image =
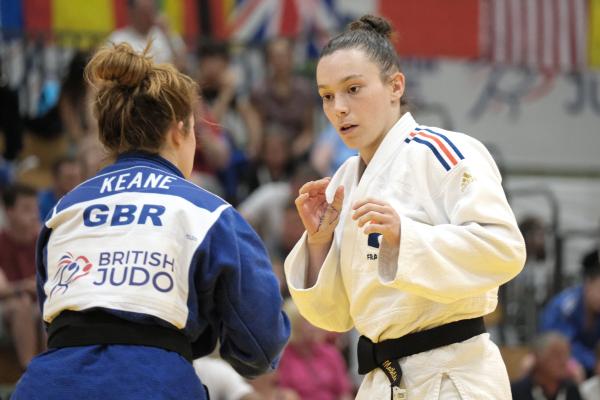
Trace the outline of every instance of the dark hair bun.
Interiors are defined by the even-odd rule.
[[[377,16],[369,15],[364,15],[359,19],[352,22],[349,26],[349,31],[358,30],[366,30],[375,32],[381,35],[390,39],[393,31],[391,24],[385,19]]]
[[[97,85],[106,82],[112,82],[125,87],[136,87],[146,78],[152,69],[153,63],[151,59],[147,54],[149,48],[147,47],[145,51],[141,53],[136,52],[128,43],[122,43],[103,48],[96,53],[86,68],[86,75],[89,81]]]

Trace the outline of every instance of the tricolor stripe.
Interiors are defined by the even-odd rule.
[[[454,144],[447,136],[428,128],[421,127],[417,127],[414,132],[409,133],[409,138],[404,139],[406,143],[413,141],[427,146],[433,153],[445,170],[448,171],[457,164],[460,160],[465,159],[463,155]]]

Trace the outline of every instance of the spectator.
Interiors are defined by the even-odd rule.
[[[38,334],[41,330],[41,326],[36,301],[35,270],[35,243],[39,229],[39,216],[36,195],[36,191],[32,188],[20,185],[15,185],[4,190],[3,195],[3,200],[6,216],[6,226],[0,233],[0,298],[2,302],[2,316],[8,326],[10,334],[13,339],[20,367],[24,369],[39,350],[39,339]]]
[[[60,96],[58,102],[58,109],[64,132],[70,137],[72,141],[76,144],[84,137],[96,134],[96,124],[92,114],[91,99],[91,90],[84,78],[84,69],[89,57],[88,53],[80,52],[76,52],[70,62],[67,73],[62,83]]]
[[[198,63],[197,79],[202,92],[202,96],[208,107],[211,115],[229,133],[234,144],[240,150],[250,159],[254,159],[258,154],[261,144],[259,116],[246,95],[239,90],[238,77],[231,64],[228,44],[224,42],[207,41],[202,44],[198,51],[199,65]]]
[[[140,52],[144,50],[149,42],[152,41],[152,45],[150,53],[156,63],[173,63],[180,71],[185,71],[186,65],[185,45],[180,36],[170,30],[166,18],[158,13],[156,0],[127,0],[128,6],[129,24],[125,28],[115,31],[109,36],[108,41],[117,44],[123,42],[129,43],[135,51]]]
[[[17,92],[8,87],[4,80],[0,80],[0,132],[4,137],[4,146],[2,155],[5,160],[12,161],[19,155],[22,147],[22,134],[23,128],[19,110],[19,100]],[[2,72],[0,68],[0,76]]]
[[[60,138],[66,136],[74,146],[84,137],[94,134],[96,126],[93,118],[90,99],[91,91],[84,78],[83,71],[89,55],[84,52],[76,52],[70,60],[66,74],[60,84],[52,80],[46,82],[43,86],[37,113],[34,117],[26,120],[26,125],[30,133],[38,137],[48,139]]]
[[[300,188],[305,182],[318,179],[320,176],[309,164],[300,164],[295,168],[290,181],[285,181],[271,182],[261,186],[248,197],[245,201],[240,204],[239,209],[242,215],[253,227],[259,234],[265,243],[271,256],[280,257],[286,257],[280,251],[280,241],[283,234],[286,209],[291,199],[294,199]]]
[[[583,283],[566,289],[550,300],[541,315],[540,328],[541,332],[555,330],[560,332],[567,337],[570,343],[574,357],[586,371],[587,376],[592,376],[596,361],[594,350],[600,340],[600,263],[597,257],[589,255],[582,259],[583,275]]]
[[[246,173],[245,186],[245,190],[250,194],[259,187],[271,182],[284,181],[288,180],[293,164],[290,143],[290,137],[285,132],[285,128],[281,125],[274,123],[269,123],[265,129],[260,154]]]
[[[208,356],[194,360],[193,365],[196,372],[205,386],[208,388],[209,395],[211,400],[259,400],[263,398],[256,393],[252,386],[247,383],[228,363],[220,359],[209,357]]]
[[[326,332],[313,326],[301,316],[291,299],[287,299],[284,308],[290,319],[292,330],[289,344],[286,348],[280,362],[279,371],[279,382],[281,386],[294,390],[303,400],[339,400],[352,398],[352,387],[347,373],[347,369],[339,350],[334,346],[324,341]]]
[[[540,400],[549,399],[580,400],[581,398],[577,386],[573,381],[569,379],[570,374],[569,370],[570,348],[569,342],[567,338],[560,334],[555,332],[547,332],[536,339],[533,345],[534,359],[533,366],[530,373],[525,377],[511,385],[511,389],[514,400]]]
[[[581,384],[579,388],[581,395],[584,400],[595,400],[600,399],[600,342],[596,347],[595,352],[596,358],[596,362],[593,376]]]
[[[70,157],[62,157],[54,163],[52,170],[53,178],[53,182],[52,187],[40,192],[38,197],[39,205],[39,212],[40,216],[43,221],[59,200],[61,198],[83,181],[83,168],[81,164],[77,159]]]
[[[546,226],[542,219],[533,215],[527,215],[520,221],[519,228],[525,240],[526,252],[526,266],[520,274],[501,288],[500,295],[504,320],[502,325],[504,342],[510,344],[517,344],[530,342],[535,337],[538,327],[536,321],[538,315],[550,292],[550,286],[552,269],[546,262]],[[526,295],[532,301],[522,301]]]
[[[227,167],[230,161],[230,148],[224,131],[220,125],[214,121],[210,112],[204,101],[200,98],[196,107],[195,120],[196,149],[192,176],[191,180],[200,186],[222,197],[227,197],[223,187],[219,181],[218,173]]]
[[[273,123],[277,123],[283,126],[286,132],[290,132],[291,148],[293,159],[301,158],[307,155],[314,138],[313,120],[314,116],[314,101],[310,90],[314,85],[293,73],[294,62],[293,51],[293,44],[290,39],[279,37],[268,43],[266,49],[266,58],[268,73],[266,79],[252,91],[252,104],[256,105],[263,126]]]

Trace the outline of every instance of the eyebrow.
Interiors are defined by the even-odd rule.
[[[351,74],[353,75],[349,75],[343,78],[339,81],[339,84],[341,84],[353,79],[361,78],[364,76],[361,74]],[[327,85],[318,85],[318,88],[321,89],[327,87]]]

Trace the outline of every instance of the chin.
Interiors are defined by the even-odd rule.
[[[360,146],[357,142],[358,141],[342,137],[342,140],[345,145],[349,148],[354,150],[358,150]]]

